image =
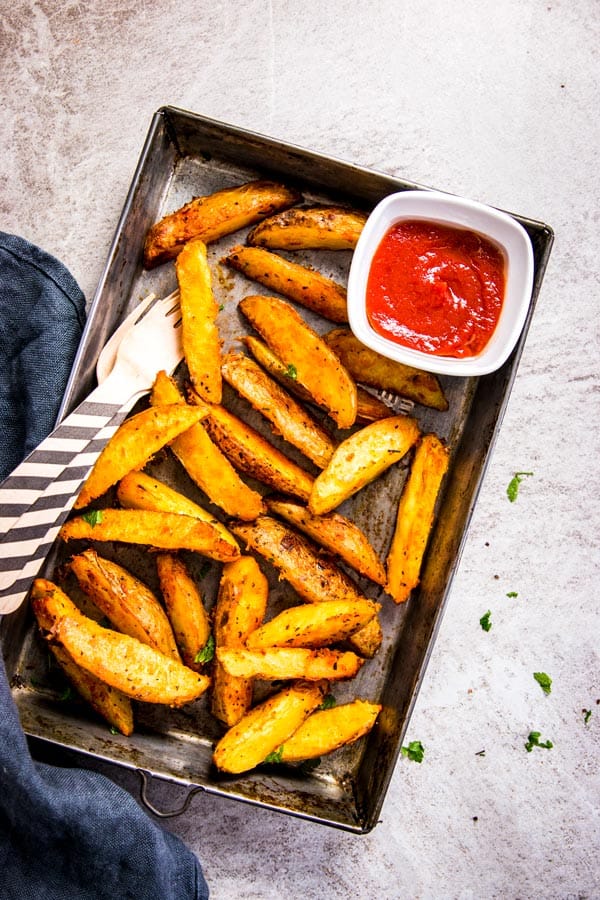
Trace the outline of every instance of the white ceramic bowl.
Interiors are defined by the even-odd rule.
[[[533,279],[533,251],[529,237],[520,223],[507,214],[486,205],[435,191],[419,190],[389,194],[374,208],[365,225],[353,254],[348,283],[348,313],[350,328],[362,343],[383,355],[396,361],[434,373],[464,376],[483,375],[498,369],[506,360],[515,346],[525,322],[532,293]],[[434,355],[401,345],[378,334],[370,325],[366,309],[366,288],[373,256],[385,234],[395,223],[406,219],[421,219],[472,230],[485,236],[502,249],[506,262],[505,295],[498,323],[488,343],[478,355],[462,358]]]

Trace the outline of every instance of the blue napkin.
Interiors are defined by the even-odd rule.
[[[127,792],[97,772],[52,765],[32,758],[8,684],[4,663],[0,658],[0,900],[120,900],[204,900],[210,895],[198,859],[178,838],[156,825]],[[85,316],[85,299],[75,280],[60,262],[21,238],[0,232],[0,480],[8,474],[53,428],[81,334]]]

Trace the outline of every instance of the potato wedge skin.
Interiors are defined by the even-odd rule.
[[[104,509],[98,513],[98,520],[94,524],[85,517],[76,517],[67,521],[60,530],[59,535],[63,540],[81,539],[95,541],[118,541],[127,543],[144,544],[167,550],[188,549],[222,562],[230,561],[239,555],[239,551],[228,541],[223,540],[214,526],[191,516],[145,510]]]
[[[221,345],[217,324],[218,306],[213,295],[211,273],[208,265],[206,244],[197,239],[187,243],[176,258],[175,265],[177,279],[179,287],[182,324],[182,345],[192,384],[200,396],[208,402],[219,403],[222,397],[221,357]]]
[[[296,647],[272,647],[254,650],[243,648],[223,647],[216,651],[217,659],[230,674],[240,676],[270,680],[294,680],[299,679],[309,681],[329,680],[334,681],[351,679],[356,675],[365,661],[351,651],[341,651],[324,648],[315,649]]]
[[[240,302],[239,308],[272,351],[286,367],[292,367],[299,383],[303,385],[317,404],[327,409],[339,428],[349,428],[355,423],[357,412],[357,391],[355,383],[336,355],[321,338],[304,320],[289,303],[278,298],[250,294]]]
[[[333,206],[315,206],[311,207],[288,209],[264,220],[252,229],[247,238],[248,245],[288,250],[309,249],[353,250],[364,227],[367,217],[364,213],[346,208]]]
[[[308,504],[310,510],[315,516],[329,513],[344,501],[381,475],[388,468],[403,457],[416,441],[420,433],[416,420],[407,416],[399,415],[380,420],[364,427],[347,438],[338,446],[330,463],[315,480]]]
[[[224,565],[214,612],[214,631],[216,648],[243,646],[247,638],[262,622],[265,614],[268,596],[268,582],[253,557],[241,556],[237,561]],[[230,727],[244,716],[252,704],[254,679],[229,674],[216,659],[213,670],[211,707],[214,715]]]
[[[319,468],[324,468],[333,454],[336,444],[332,437],[281,387],[274,381],[250,358],[241,353],[231,352],[224,357],[222,368],[223,378],[271,422],[273,430],[298,449]]]
[[[336,354],[356,381],[373,387],[390,391],[410,399],[417,403],[442,411],[448,410],[448,403],[438,378],[433,374],[388,359],[362,344],[348,328],[340,328],[332,330],[322,337]]]
[[[141,468],[159,450],[179,434],[198,422],[206,415],[204,409],[187,406],[184,402],[165,406],[150,407],[130,417],[120,426],[101,452],[85,482],[74,505],[75,510],[83,508],[99,497],[131,470]]]
[[[211,501],[229,515],[233,515],[244,520],[252,520],[264,510],[263,502],[260,494],[245,484],[227,458],[210,438],[200,421],[170,443],[170,447],[194,482],[203,490]],[[159,405],[166,402],[183,402],[184,399],[173,379],[162,372],[157,375],[151,394],[151,403]],[[204,405],[203,409],[208,415],[209,407]]]
[[[157,598],[145,584],[117,563],[99,556],[94,549],[90,548],[70,559],[69,567],[84,592],[107,617],[116,629],[137,639],[167,656],[180,661],[180,657],[171,624]]]
[[[295,647],[320,648],[345,640],[354,632],[365,626],[379,611],[381,604],[365,599],[363,600],[331,600],[313,604],[291,607],[283,611],[251,633],[246,642],[247,648],[252,650],[273,647]]]
[[[355,523],[338,513],[330,513],[324,516],[314,516],[305,506],[288,499],[267,498],[267,509],[295,526],[318,544],[337,555],[358,572],[378,584],[385,585],[386,573],[383,565],[364,533]]]
[[[344,323],[348,322],[346,290],[342,285],[314,270],[301,265],[260,247],[238,245],[232,249],[224,260],[228,265],[253,280],[336,323]]]
[[[158,553],[156,559],[156,563],[160,586],[168,616],[174,635],[176,644],[180,652],[184,664],[194,671],[202,671],[202,664],[196,661],[196,656],[205,646],[211,633],[209,616],[203,604],[201,595],[184,562],[175,555],[167,553]]]
[[[268,755],[279,748],[298,728],[310,713],[321,704],[327,689],[326,683],[296,683],[282,690],[251,710],[220,739],[215,748],[213,759],[216,766],[219,770],[233,774],[238,774],[251,769],[263,762]]]
[[[436,435],[428,434],[423,436],[416,449],[409,474],[399,503],[395,530],[387,560],[387,578],[386,589],[397,604],[407,600],[411,592],[419,583],[420,571],[433,520],[435,506],[441,483],[449,464],[449,451]]]
[[[318,709],[305,719],[296,731],[282,746],[281,761],[291,763],[322,756],[332,752],[361,738],[371,730],[381,710],[381,705],[357,699],[352,702],[322,710]]]
[[[149,269],[176,257],[187,242],[193,238],[198,238],[206,243],[210,243],[224,236],[258,221],[299,201],[302,197],[298,192],[284,185],[268,180],[258,180],[231,188],[227,188],[206,196],[195,198],[174,212],[162,218],[149,229],[144,246],[144,266]]]

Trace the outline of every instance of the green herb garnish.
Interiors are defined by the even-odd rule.
[[[284,374],[289,378],[293,380],[297,380],[297,369],[295,365],[289,363]]]
[[[215,642],[214,637],[211,633],[202,649],[198,652],[194,658],[194,662],[202,664],[209,662],[213,659],[215,650]]]
[[[264,760],[264,763],[271,764],[275,764],[280,763],[282,759],[283,749],[283,745],[278,748],[267,755]]]
[[[542,748],[551,749],[553,748],[553,743],[549,740],[544,742],[540,742],[541,732],[533,731],[529,733],[528,739],[524,746],[525,746],[527,752],[531,752],[534,747],[538,747]]]
[[[546,673],[542,672],[534,672],[533,675],[534,679],[538,682],[545,694],[550,694],[551,692],[552,679]]]
[[[515,472],[507,487],[506,493],[510,502],[514,502],[517,498],[521,481],[526,477],[533,476],[534,472]]]
[[[506,597],[509,598],[514,598],[518,597],[518,592],[514,591],[511,591],[506,593]]]
[[[67,686],[58,699],[61,701],[67,701],[73,698],[73,692],[70,686]]]
[[[479,620],[481,627],[484,631],[489,632],[492,626],[491,619],[491,612],[489,609]]]
[[[102,520],[102,510],[95,510],[93,509],[83,514],[82,518],[89,524],[93,527],[100,523]]]
[[[425,749],[423,745],[420,741],[411,741],[408,745],[401,748],[402,755],[416,762],[421,763],[424,757]]]
[[[590,709],[583,709],[582,711],[584,718],[584,723],[587,725],[590,719],[592,714],[592,710]]]
[[[337,703],[335,696],[329,692],[324,698],[318,709],[323,710],[335,707]]]

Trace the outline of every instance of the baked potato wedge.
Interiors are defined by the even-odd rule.
[[[139,579],[117,563],[99,556],[94,549],[90,548],[71,558],[68,567],[75,577],[82,590],[105,615],[116,629],[137,639],[167,656],[180,661],[180,657],[170,621],[154,593]]]
[[[289,303],[274,297],[252,295],[244,298],[239,305],[242,312],[274,353],[312,396],[316,404],[325,408],[340,428],[349,428],[355,423],[357,412],[357,397],[356,384],[335,354]]]
[[[195,517],[173,513],[144,510],[103,509],[92,511],[88,514],[70,519],[61,528],[59,534],[62,540],[117,541],[127,543],[142,544],[166,550],[188,549],[223,563],[239,557],[239,551],[229,541],[225,541],[211,523],[201,521]]]
[[[389,359],[362,344],[348,328],[336,328],[324,335],[323,339],[339,358],[352,377],[358,382],[380,389],[386,390],[407,398],[422,405],[442,411],[448,410],[448,403],[438,378],[433,374]]]
[[[378,616],[375,616],[364,626],[349,636],[345,642],[346,646],[362,657],[369,659],[374,657],[382,644],[383,638],[383,630]]]
[[[252,246],[256,246],[288,250],[311,249],[344,250],[353,250],[363,229],[367,219],[367,214],[355,210],[334,206],[314,206],[312,207],[287,209],[265,219],[253,228],[247,236],[247,243]]]
[[[160,553],[155,557],[159,582],[167,613],[182,660],[187,667],[195,671],[202,671],[202,663],[196,659],[208,642],[211,632],[209,616],[204,606],[200,592],[185,563],[176,555],[168,553]]]
[[[257,517],[264,509],[263,501],[259,493],[248,486],[241,478],[227,458],[213,442],[200,422],[171,441],[170,448],[192,479],[204,492],[212,503],[218,506],[227,514],[249,521]],[[159,372],[151,393],[151,403],[159,405],[166,402],[183,402],[183,398],[176,383],[164,372]],[[201,408],[208,414],[209,407],[200,403]]]
[[[382,705],[358,699],[352,702],[315,711],[309,715],[299,727],[283,744],[279,755],[281,762],[292,763],[323,756],[354,742],[369,732],[373,728]]]
[[[134,721],[132,705],[129,697],[99,679],[78,665],[62,646],[50,641],[49,646],[58,664],[77,692],[110,726],[127,736],[134,732]],[[41,632],[47,635],[52,631],[55,622],[60,615],[67,614],[77,616],[79,610],[59,587],[44,579],[36,579],[33,584],[30,593],[33,610]]]
[[[319,648],[343,641],[353,633],[366,625],[379,612],[380,604],[364,599],[362,600],[333,600],[287,608],[251,633],[246,642],[247,648],[253,650],[275,647],[294,647]]]
[[[338,513],[333,512],[323,516],[315,516],[304,506],[290,499],[267,498],[266,502],[268,510],[293,525],[318,544],[338,556],[360,574],[369,578],[376,583],[384,586],[386,579],[386,573],[383,565],[364,533],[357,525]]]
[[[441,483],[449,465],[449,450],[435,434],[428,434],[423,436],[416,448],[409,475],[405,484],[399,503],[395,530],[387,560],[387,578],[386,589],[396,603],[404,602],[419,583],[420,571],[433,520],[435,507]]]
[[[177,256],[186,243],[193,238],[198,238],[208,244],[290,206],[302,199],[298,192],[284,185],[268,180],[258,180],[215,192],[209,195],[195,198],[174,212],[167,215],[150,228],[144,243],[144,264],[147,269],[153,268]]]
[[[216,658],[230,675],[267,680],[297,680],[318,681],[322,679],[336,681],[349,679],[355,676],[365,661],[351,651],[333,650],[329,648],[312,649],[301,647],[274,647],[252,650],[240,647],[222,647],[216,649]]]
[[[142,468],[151,457],[177,436],[205,417],[206,411],[198,407],[191,407],[182,402],[163,406],[154,406],[137,413],[124,421],[104,447],[82,487],[74,505],[74,509],[82,509],[100,496],[130,471]]]
[[[214,631],[216,647],[242,647],[247,638],[262,623],[265,613],[268,595],[268,584],[255,559],[249,556],[242,556],[237,561],[224,565],[214,612]],[[213,669],[211,708],[214,715],[228,726],[235,724],[249,709],[252,703],[254,679],[229,674],[217,659]]]
[[[240,245],[233,248],[223,261],[232,268],[242,273],[247,277],[336,323],[344,323],[348,322],[346,291],[344,287],[333,280],[312,269],[294,262],[260,247],[244,246]]]
[[[342,441],[328,465],[315,480],[308,504],[310,511],[315,515],[326,515],[351,496],[373,481],[392,465],[403,457],[418,439],[420,431],[416,421],[412,417],[397,415],[369,424]]]
[[[177,257],[175,263],[176,274],[179,287],[182,325],[182,346],[191,381],[198,394],[208,402],[219,403],[222,397],[221,355],[221,343],[217,325],[218,307],[213,294],[211,275],[208,263],[206,245],[201,240],[195,239],[186,244]]]
[[[250,358],[241,353],[229,352],[224,358],[222,368],[223,377],[230,385],[270,422],[274,431],[298,449],[319,468],[324,468],[332,457],[336,444],[333,439],[312,416],[271,378]]]
[[[321,704],[327,689],[326,683],[296,683],[278,692],[252,709],[220,739],[215,748],[213,759],[216,766],[219,770],[233,774],[237,774],[250,770],[266,760],[269,755],[280,747],[299,727],[309,714]]]

